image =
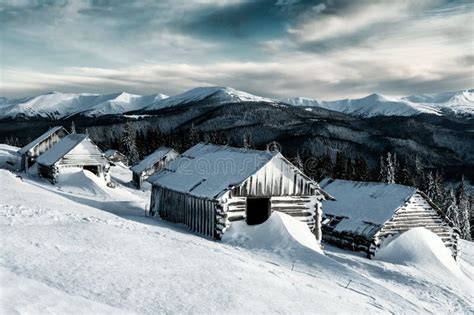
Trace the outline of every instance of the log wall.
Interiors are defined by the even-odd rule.
[[[225,220],[221,223],[220,205],[215,201],[195,197],[190,195],[161,188],[153,185],[152,194],[152,200],[150,210],[150,216],[154,217],[158,216],[164,220],[174,223],[178,223],[186,225],[193,232],[213,238],[220,239],[221,235],[225,232]]]

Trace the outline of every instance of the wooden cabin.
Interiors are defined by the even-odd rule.
[[[166,164],[175,159],[179,155],[176,151],[170,148],[166,147],[160,147],[152,153],[146,157],[140,162],[136,166],[131,167],[133,179],[132,180],[136,187],[140,188],[145,180],[151,175],[163,168]]]
[[[37,161],[38,165],[38,172],[40,176],[49,179],[52,183],[56,183],[58,174],[63,170],[70,168],[81,168],[90,171],[99,177],[104,178],[105,182],[110,183],[110,177],[109,173],[110,165],[102,152],[92,141],[86,134],[70,134],[62,139],[47,151],[38,157]]]
[[[35,163],[38,156],[45,152],[69,133],[61,126],[57,126],[52,128],[51,128],[40,136],[25,146],[21,148],[18,152],[21,157],[20,171],[26,171]]]
[[[250,150],[200,143],[185,152],[160,171],[149,177],[148,181],[152,184],[150,216],[185,225],[194,232],[219,240],[233,221],[244,220],[250,225],[262,223],[268,219],[272,211],[280,211],[292,216],[307,224],[310,229],[315,232],[317,239],[321,241],[321,202],[325,195],[316,183],[305,175],[278,152]]]
[[[104,152],[104,156],[112,163],[122,163],[127,166],[128,164],[128,158],[123,154],[117,150],[111,149],[108,150]]]
[[[326,179],[320,183],[320,187],[336,199],[323,201],[323,241],[347,249],[366,252],[369,258],[373,256],[386,237],[402,233],[412,228],[423,227],[438,235],[447,247],[452,251],[453,257],[457,257],[458,247],[457,243],[459,234],[452,223],[440,209],[422,192],[415,188],[401,185],[371,182],[361,182],[341,180]]]

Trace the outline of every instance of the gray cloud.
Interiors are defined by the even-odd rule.
[[[53,90],[77,92],[109,92],[121,90],[143,94],[159,92],[174,94],[199,85],[226,85],[269,97],[305,96],[323,99],[332,99],[363,95],[375,92],[397,95],[434,92],[472,87],[473,57],[472,35],[473,5],[466,1],[445,2],[440,0],[429,0],[394,2],[364,1],[315,1],[295,0],[249,1],[245,0],[153,1],[64,1],[5,1],[0,4],[0,34],[2,42],[1,56],[0,93],[6,96],[22,96]]]

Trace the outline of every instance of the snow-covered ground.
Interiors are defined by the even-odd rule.
[[[424,266],[369,260],[357,254],[326,246],[323,254],[311,233],[302,229],[300,221],[276,212],[261,226],[248,226],[242,223],[233,225],[221,243],[189,233],[184,227],[144,217],[144,211],[149,201],[149,189],[136,190],[128,182],[132,177],[127,167],[113,167],[112,179],[118,184],[116,188],[107,187],[90,173],[77,170],[66,175],[57,187],[31,175],[20,178],[8,170],[0,170],[0,239],[0,314],[29,313],[286,313],[470,313],[474,311],[472,287],[474,258],[473,243],[462,242],[464,253],[455,272],[444,267],[435,274]]]

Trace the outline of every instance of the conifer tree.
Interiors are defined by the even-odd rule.
[[[71,132],[71,134],[75,134],[76,133],[76,129],[74,121],[71,122],[71,128],[70,126]]]
[[[333,177],[337,179],[344,179],[346,178],[346,174],[347,160],[343,154],[342,152],[338,151],[336,155],[336,158],[333,170]]]
[[[458,215],[459,227],[461,235],[461,238],[468,240],[472,240],[471,236],[470,215],[471,210],[470,207],[469,197],[466,190],[464,177],[463,175],[461,182],[458,187],[456,191],[456,196],[458,204],[457,203],[458,209]]]
[[[459,210],[457,204],[456,198],[454,192],[452,188],[450,188],[446,197],[444,201],[444,205],[443,207],[445,211],[446,215],[454,224],[458,229],[460,228],[459,215]]]
[[[194,123],[193,123],[190,129],[189,134],[189,146],[187,147],[191,147],[199,143],[200,139],[199,132],[197,128],[195,127]]]
[[[299,151],[298,150],[294,159],[294,165],[299,169],[304,172],[304,164],[299,153]]]
[[[243,148],[246,149],[254,149],[255,147],[252,137],[253,136],[249,133],[245,133],[244,135],[243,144]]]
[[[132,126],[130,122],[127,122],[125,125],[122,136],[121,143],[122,148],[121,150],[128,158],[130,166],[131,165],[135,165],[139,160],[139,154],[136,146],[135,137],[135,131]]]
[[[355,159],[354,164],[355,180],[363,181],[367,181],[369,178],[369,173],[367,163],[365,159],[360,156]]]

